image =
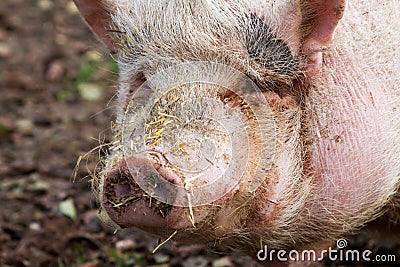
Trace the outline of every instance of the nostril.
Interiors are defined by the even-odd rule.
[[[111,171],[106,177],[103,189],[105,198],[103,200],[104,204],[116,209],[120,212],[122,208],[131,203],[141,199],[144,193],[139,187],[135,185],[132,177],[128,171],[124,162],[121,166]]]
[[[126,198],[130,196],[131,192],[131,188],[129,184],[125,183],[121,184],[115,184],[114,187],[115,194],[123,198]]]

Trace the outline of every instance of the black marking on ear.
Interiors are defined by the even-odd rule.
[[[290,50],[283,40],[277,37],[268,27],[263,20],[254,14],[251,14],[247,19],[246,26],[247,33],[245,39],[245,44],[250,57],[265,68],[282,75],[292,76],[295,71],[299,68],[299,60],[293,56]]]

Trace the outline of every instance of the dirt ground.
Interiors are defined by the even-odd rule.
[[[111,140],[110,126],[113,115],[113,97],[115,93],[116,65],[103,46],[97,42],[79,16],[71,0],[1,0],[0,5],[0,199],[0,266],[79,266],[83,267],[106,266],[160,266],[165,267],[180,266],[189,267],[256,266],[248,258],[222,255],[197,246],[180,245],[168,243],[155,253],[151,253],[160,240],[138,230],[114,232],[114,228],[101,220],[96,200],[90,189],[90,172],[95,169],[98,158],[107,148],[93,149]],[[377,241],[360,235],[352,239],[356,246],[378,250]],[[383,252],[397,255],[400,261],[400,244],[395,243]],[[79,166],[75,180],[73,174],[78,158],[85,155]],[[327,262],[326,265],[337,266],[337,263]]]

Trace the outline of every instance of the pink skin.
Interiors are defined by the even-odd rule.
[[[109,37],[109,33],[106,27],[104,27],[104,23],[109,19],[106,11],[104,7],[100,4],[98,0],[74,0],[74,1],[82,15],[90,26],[95,29],[96,33],[104,42],[110,50],[111,53],[116,53],[117,49]]]
[[[309,117],[310,128],[308,133],[309,143],[303,147],[297,143],[278,143],[274,168],[267,172],[268,189],[250,207],[255,216],[247,219],[246,226],[262,233],[280,223],[274,220],[282,208],[279,202],[288,191],[304,189],[305,205],[294,211],[298,217],[303,219],[306,227],[309,219],[315,225],[340,221],[347,221],[341,225],[344,229],[338,234],[345,233],[361,226],[379,214],[379,204],[387,201],[395,189],[397,161],[391,156],[399,152],[395,148],[398,137],[386,138],[385,133],[398,133],[398,122],[386,118],[397,118],[395,112],[396,105],[390,102],[391,88],[387,88],[375,71],[362,59],[354,60],[352,50],[344,44],[335,43],[335,49],[331,49],[333,37],[342,40],[348,38],[344,31],[335,32],[339,22],[344,14],[345,1],[303,0],[298,1],[303,8],[288,24],[283,27],[287,31],[286,36],[291,36],[294,32],[298,34],[288,45],[294,53],[302,55],[307,61],[306,77],[303,88],[308,94],[304,104],[303,110]],[[133,181],[132,173],[136,170],[141,170],[137,176],[142,179],[155,169],[164,179],[174,184],[182,184],[172,171],[162,166],[155,160],[142,155],[133,155],[119,162],[106,176],[103,187],[102,204],[112,220],[122,227],[137,227],[166,237],[176,229],[187,229],[192,226],[188,217],[188,209],[171,205],[163,218],[155,210],[144,197],[119,209],[112,206],[133,194],[144,194]],[[110,49],[114,51],[114,46],[108,37],[101,20],[96,20],[95,11],[104,11],[99,1],[74,0],[87,21]],[[237,207],[230,205],[214,215],[213,221],[217,226],[213,235],[222,236],[229,231],[237,218],[227,219]],[[277,98],[276,94],[265,93],[266,98],[272,108],[289,107],[294,105],[290,97]],[[202,221],[214,209],[208,205],[194,208],[195,221]],[[223,204],[240,191],[240,185],[212,205]],[[307,247],[326,247],[326,240],[320,244],[317,236]],[[308,177],[293,173],[292,167],[301,165]],[[310,149],[306,162],[299,162],[299,155],[306,148]],[[320,234],[324,228],[320,225],[320,231],[316,230],[315,234]],[[300,242],[298,249],[306,248]],[[314,15],[307,19],[306,12]],[[292,28],[306,25],[305,29]],[[362,212],[369,208],[367,215]],[[320,223],[315,218],[323,218]],[[293,185],[293,180],[300,183]],[[293,219],[292,224],[299,223]],[[119,178],[123,174],[124,178]]]
[[[314,22],[315,27],[310,32],[302,46],[303,53],[308,57],[309,67],[308,73],[311,77],[315,75],[322,65],[323,52],[327,49],[327,47],[332,41],[333,34],[339,21],[343,17],[345,6],[345,0],[326,1],[322,0],[314,0],[310,1],[302,1],[311,7],[316,14],[316,18]]]

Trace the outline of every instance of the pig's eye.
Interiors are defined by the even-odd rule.
[[[283,40],[274,35],[264,22],[264,21],[252,13],[246,20],[245,30],[246,28],[248,33],[245,33],[245,44],[250,57],[267,69],[285,75],[291,76],[293,72],[297,69],[299,64],[297,59],[293,57],[288,47]]]

